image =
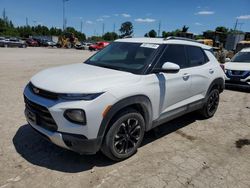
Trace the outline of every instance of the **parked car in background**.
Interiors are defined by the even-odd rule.
[[[48,46],[53,47],[57,46],[57,42],[56,44],[54,41],[46,39],[36,38],[38,39],[35,39],[38,43],[39,46],[48,47]]]
[[[58,46],[57,45],[57,43],[51,40],[45,40],[45,46],[54,47]]]
[[[78,49],[85,50],[89,50],[90,45],[92,45],[92,43],[82,42],[77,44],[76,43],[75,48]]]
[[[38,42],[35,40],[31,38],[30,38],[26,40],[27,45],[30,46],[36,47],[39,46]]]
[[[0,46],[3,47],[19,47],[26,48],[27,46],[26,42],[17,38],[6,38],[1,40],[0,41]]]
[[[97,42],[97,43],[90,45],[89,48],[90,51],[100,50],[104,48],[105,47],[111,43],[107,42]]]
[[[226,83],[227,86],[237,86],[241,87],[248,88],[250,89],[250,48],[244,48],[234,56],[231,60],[227,58],[227,62],[228,61],[225,65]]]

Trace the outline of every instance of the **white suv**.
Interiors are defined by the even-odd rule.
[[[225,65],[226,81],[226,85],[229,86],[237,86],[250,89],[250,48],[247,48],[243,49],[234,56],[231,61],[226,63]]]
[[[107,156],[114,160],[121,160],[129,157],[134,154],[141,143],[145,132],[165,122],[192,111],[199,110],[204,117],[208,118],[213,116],[218,106],[219,100],[219,93],[223,91],[224,85],[224,73],[212,52],[210,47],[187,39],[170,37],[166,39],[140,38],[134,38],[120,39],[115,41],[83,63],[52,68],[43,71],[34,76],[24,90],[24,97],[26,105],[25,113],[28,122],[33,128],[58,146],[83,154],[93,154],[100,150]]]

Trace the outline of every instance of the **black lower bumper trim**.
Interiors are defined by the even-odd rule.
[[[100,146],[101,148],[102,139],[103,138],[99,137],[95,139],[88,139],[85,137],[81,135],[71,134],[65,133],[61,133],[64,142],[71,150],[81,154],[95,154],[98,150],[99,152]]]

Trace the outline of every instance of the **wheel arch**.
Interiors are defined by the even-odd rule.
[[[212,90],[213,89],[215,88],[219,90],[220,93],[223,92],[225,86],[224,79],[222,78],[215,78],[217,79],[213,80],[209,87],[207,91],[206,96],[208,96],[208,95]]]
[[[145,121],[145,125],[146,131],[150,129],[152,126],[152,107],[150,99],[147,96],[143,95],[135,95],[137,96],[133,96],[125,98],[112,105],[110,109],[103,119],[100,126],[98,133],[98,137],[104,137],[110,128],[112,124],[112,120],[123,110],[128,108],[132,108],[140,112],[142,115]]]

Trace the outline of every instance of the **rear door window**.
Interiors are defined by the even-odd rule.
[[[175,45],[172,44],[168,45],[161,58],[160,57],[160,61],[157,65],[157,68],[163,67],[162,66],[165,62],[169,62],[177,64],[181,67],[179,68],[184,68],[188,67],[187,62],[185,48],[183,45]]]
[[[208,60],[208,59],[205,54],[203,50],[199,47],[191,46],[186,46],[188,57],[189,65],[190,67],[197,66],[205,64]]]

